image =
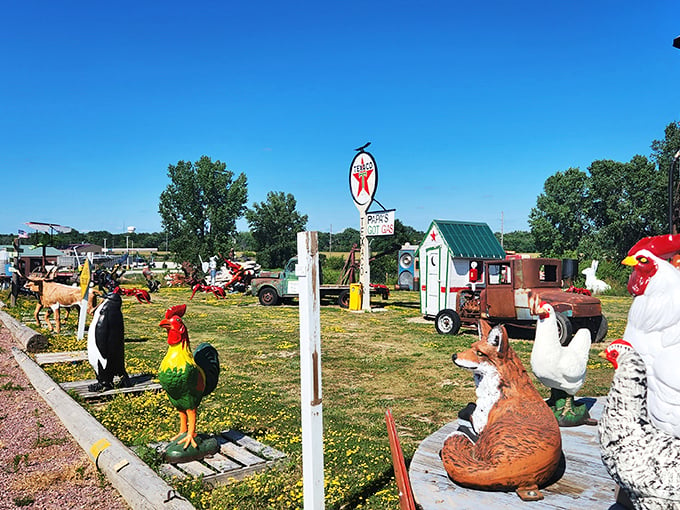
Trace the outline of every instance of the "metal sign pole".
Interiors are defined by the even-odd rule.
[[[301,232],[297,234],[298,262],[296,268],[299,284],[300,349],[302,449],[303,471],[303,497],[305,510],[316,510],[324,508],[324,466],[321,368],[319,267],[318,260],[318,232]]]

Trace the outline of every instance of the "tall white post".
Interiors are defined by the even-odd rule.
[[[319,265],[317,232],[301,232],[297,234],[298,262],[296,269],[299,285],[300,349],[301,397],[302,448],[303,472],[303,501],[305,510],[318,510],[324,508],[324,468],[323,445],[322,396],[321,371]]]
[[[370,257],[370,252],[368,234],[368,225],[367,212],[365,209],[360,212],[360,276],[359,280],[362,290],[362,310],[366,311],[371,309],[370,304],[370,265],[369,261]]]

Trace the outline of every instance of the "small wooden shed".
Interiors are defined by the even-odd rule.
[[[438,220],[434,220],[428,229],[425,237],[418,249],[420,265],[420,294],[421,314],[426,317],[435,317],[440,310],[448,308],[456,310],[456,300],[462,290],[478,291],[484,286],[483,261],[504,259],[507,254],[486,223]]]

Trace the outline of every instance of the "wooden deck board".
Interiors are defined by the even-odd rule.
[[[74,391],[82,398],[86,400],[94,400],[112,396],[119,394],[132,393],[140,393],[146,391],[158,391],[162,389],[161,385],[153,381],[153,376],[146,374],[138,374],[129,377],[133,386],[125,388],[113,388],[115,389],[99,392],[93,392],[89,390],[88,386],[97,382],[96,379],[63,383],[59,385],[66,391]]]
[[[262,443],[240,432],[232,430],[226,430],[216,437],[220,446],[220,452],[201,460],[188,463],[172,464],[163,464],[160,471],[169,476],[175,476],[181,479],[191,476],[203,475],[203,483],[209,485],[224,485],[276,466],[286,458],[286,454]],[[150,446],[163,449],[168,443],[161,443]]]
[[[86,350],[81,350],[77,351],[52,352],[44,353],[35,353],[36,364],[41,365],[57,363],[64,363],[84,361],[88,361],[88,355]]]
[[[615,483],[608,474],[601,460],[596,426],[584,426],[561,429],[566,464],[564,473],[560,480],[542,490],[545,499],[534,502],[524,502],[513,492],[488,492],[462,488],[450,480],[439,457],[439,452],[446,437],[457,429],[457,422],[451,422],[428,437],[419,445],[410,464],[409,473],[415,499],[422,510],[456,509],[461,510],[520,508],[526,507],[532,510],[571,510],[575,508],[582,510],[624,510],[621,506],[615,503]],[[603,397],[596,399],[584,399],[592,403],[591,416],[596,419],[600,417],[604,401]]]

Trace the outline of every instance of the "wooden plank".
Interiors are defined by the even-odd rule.
[[[115,389],[99,392],[93,392],[89,390],[88,386],[97,382],[96,379],[87,380],[62,383],[59,385],[66,391],[74,391],[83,399],[88,400],[99,399],[105,397],[113,396],[118,394],[139,393],[146,391],[157,391],[162,389],[161,385],[153,381],[153,376],[146,374],[140,374],[129,377],[133,386],[125,388],[113,388]]]
[[[220,445],[220,452],[224,455],[236,461],[245,466],[249,466],[266,462],[265,459],[251,453],[244,448],[231,442],[226,441]]]
[[[182,471],[186,472],[187,474],[195,477],[212,475],[216,472],[202,463],[198,461],[192,461],[186,463],[176,464],[175,467]]]
[[[222,472],[222,473],[242,468],[242,464],[235,462],[219,453],[215,453],[211,458],[205,458],[204,461],[217,472]]]
[[[457,429],[457,423],[453,422],[446,425],[424,440],[418,448],[410,464],[409,473],[416,502],[425,510],[443,509],[470,510],[481,508],[492,510],[497,509],[529,507],[533,510],[569,510],[576,508],[583,510],[624,510],[621,506],[615,503],[615,484],[602,464],[596,426],[584,426],[561,429],[563,450],[566,464],[563,476],[555,483],[543,489],[544,500],[525,503],[514,493],[481,491],[462,488],[449,479],[439,456],[439,452],[446,437]],[[592,417],[598,419],[601,415],[604,398],[590,399]]]
[[[67,351],[61,352],[39,353],[35,354],[35,359],[38,364],[41,365],[56,363],[63,363],[83,361],[88,360],[87,350],[81,350],[79,351]]]
[[[269,460],[273,460],[285,458],[286,454],[278,450],[264,444],[246,435],[241,432],[229,429],[220,433],[225,438],[245,448],[249,451],[257,455],[265,458]]]

